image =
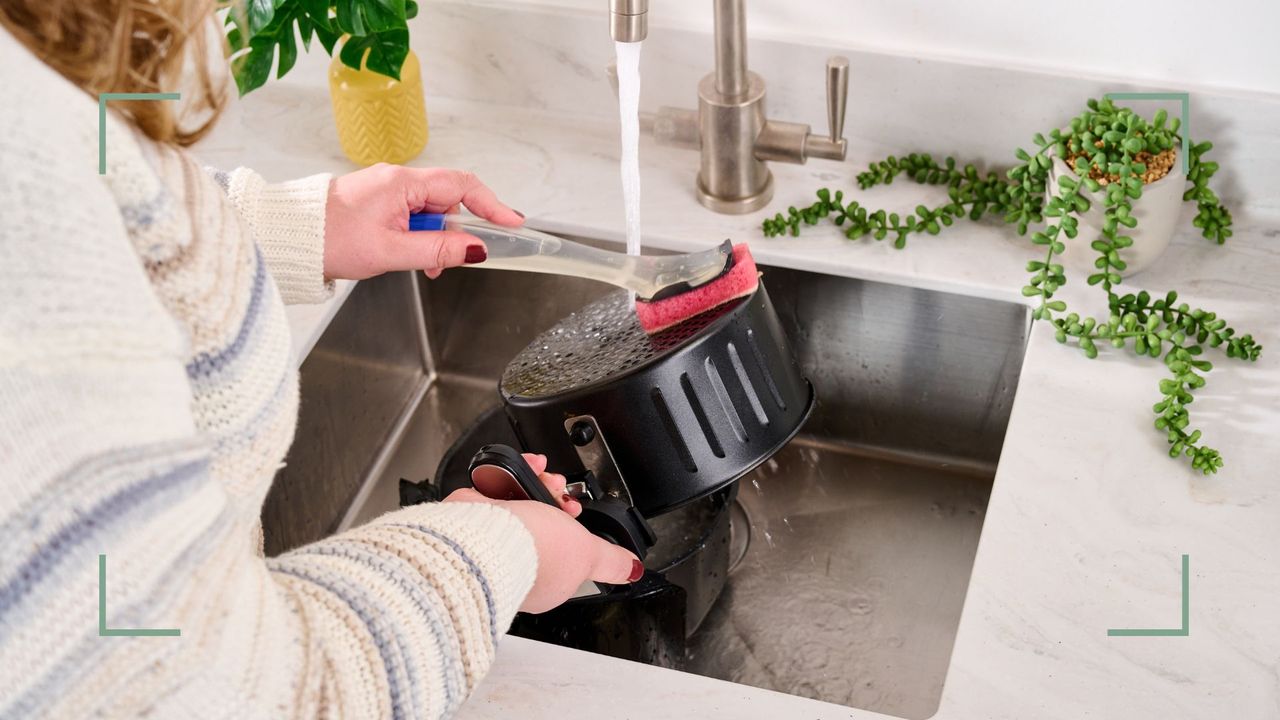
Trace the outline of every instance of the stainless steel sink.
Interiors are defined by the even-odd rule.
[[[687,669],[709,676],[909,718],[928,718],[937,708],[1024,353],[1028,316],[1023,306],[865,281],[766,266],[765,283],[820,401],[800,437],[742,482],[739,496],[747,519],[734,527],[748,547],[716,605],[692,640]],[[397,508],[399,480],[430,478],[445,450],[482,411],[498,403],[496,382],[506,362],[540,331],[610,288],[579,280],[513,272],[461,270],[431,281],[403,273],[360,283],[302,368],[302,402],[298,438],[263,510],[268,553],[278,553]]]

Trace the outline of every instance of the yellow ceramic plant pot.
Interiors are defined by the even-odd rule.
[[[403,163],[417,156],[425,146],[428,138],[428,131],[419,61],[415,53],[409,51],[402,68],[399,81],[364,68],[356,70],[345,65],[335,52],[329,71],[331,98],[338,135],[344,154],[358,165],[371,165],[378,162]]]

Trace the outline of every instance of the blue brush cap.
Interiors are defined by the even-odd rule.
[[[437,231],[445,229],[445,215],[438,213],[414,213],[409,216],[409,231]]]

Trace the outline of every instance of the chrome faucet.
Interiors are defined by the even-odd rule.
[[[660,143],[699,149],[701,157],[696,193],[701,204],[716,212],[732,214],[750,213],[765,206],[772,198],[773,180],[766,160],[804,164],[810,156],[843,161],[848,151],[843,129],[848,89],[848,59],[839,56],[828,59],[826,77],[829,134],[813,134],[809,125],[767,119],[765,112],[765,84],[761,77],[748,70],[746,56],[746,25],[744,0],[714,0],[715,70],[700,81],[698,111],[662,106],[655,115],[642,114],[642,127],[649,128]],[[610,33],[617,42],[639,42],[647,36],[648,0],[610,0]]]

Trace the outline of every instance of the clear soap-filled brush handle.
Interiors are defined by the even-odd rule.
[[[600,249],[523,227],[514,228],[499,226],[471,216],[423,213],[410,215],[409,229],[427,231],[448,229],[466,232],[483,240],[487,249],[487,260],[469,267],[528,271],[579,277],[604,282],[633,291],[640,300],[651,301],[686,291],[715,279],[725,272],[731,263],[732,247],[729,240],[713,249],[697,253],[662,256],[634,256]]]

